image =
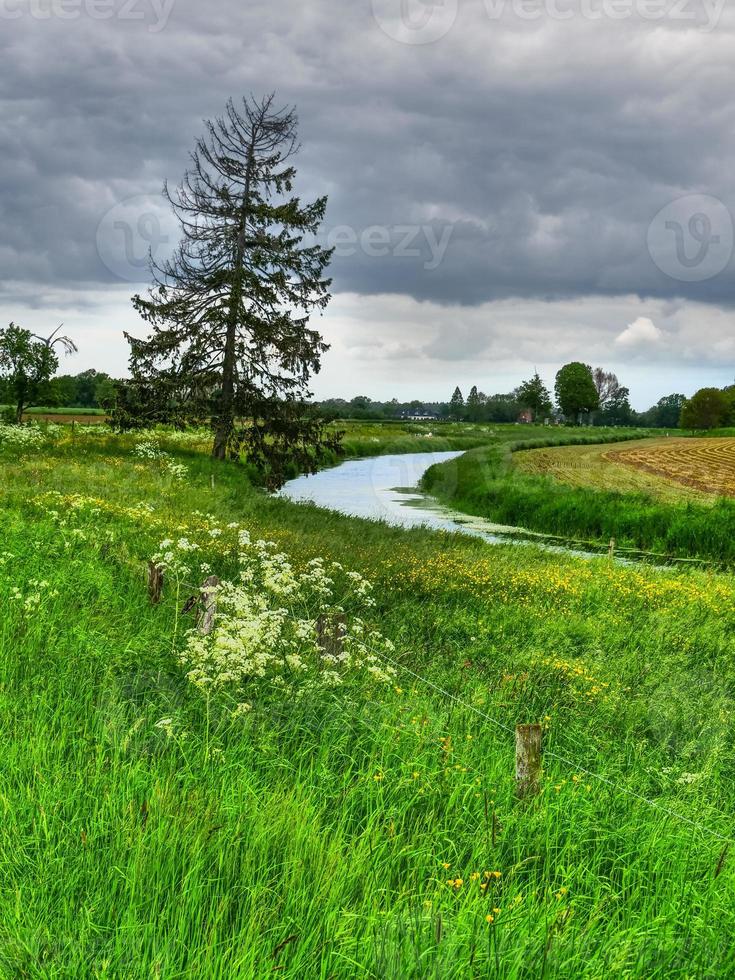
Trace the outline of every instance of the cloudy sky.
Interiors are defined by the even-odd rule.
[[[281,102],[297,104],[300,120],[299,193],[330,195],[324,236],[338,248],[332,266],[334,298],[320,325],[332,347],[313,388],[318,395],[447,398],[455,384],[507,391],[536,367],[550,382],[560,363],[575,358],[615,369],[641,409],[665,393],[731,382],[735,376],[735,257],[735,11],[721,0],[223,0],[0,0],[0,321],[46,329],[62,321],[81,349],[65,369],[97,368],[124,374],[128,352],[120,331],[141,329],[129,297],[146,286],[145,254],[150,245],[159,257],[176,241],[176,229],[160,198],[162,181],[178,182],[203,119],[221,112],[227,97],[276,90]]]

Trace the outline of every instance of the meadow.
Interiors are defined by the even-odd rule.
[[[0,440],[0,595],[1,801],[0,972],[7,977],[299,977],[332,978],[723,977],[735,973],[735,867],[732,862],[735,588],[729,575],[617,565],[604,559],[585,561],[514,545],[491,547],[471,538],[369,523],[267,496],[248,482],[244,468],[214,461],[204,454],[202,434],[144,433],[123,437],[89,427],[48,426],[37,435]],[[540,795],[521,803],[514,795],[513,730],[520,721],[544,725],[544,773]],[[325,610],[346,617],[347,659],[328,668],[313,661],[316,616]],[[222,622],[205,642],[186,608],[210,572],[224,581]],[[165,565],[162,602],[149,602],[145,570],[152,557]]]
[[[330,426],[331,430],[343,433],[342,444],[345,458],[362,458],[393,453],[400,454],[420,452],[464,451],[509,438],[513,429],[517,431],[517,427],[455,422],[415,422],[401,421],[361,422],[339,419]],[[542,426],[532,426],[535,435],[542,431]]]
[[[69,421],[73,419],[88,423],[99,420],[104,421],[107,417],[107,413],[104,409],[92,407],[40,406],[34,406],[27,409],[24,413],[24,420],[31,422],[51,421],[58,420]],[[9,412],[13,412],[12,406],[6,405],[0,405],[0,417]]]

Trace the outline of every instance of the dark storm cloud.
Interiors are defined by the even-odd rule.
[[[475,305],[508,297],[544,299],[625,295],[675,297],[728,305],[735,299],[729,212],[735,213],[732,22],[727,13],[706,33],[700,20],[586,19],[577,3],[572,19],[525,19],[509,4],[500,20],[489,17],[491,5],[470,0],[458,7],[450,30],[432,44],[407,44],[395,39],[400,0],[247,3],[231,0],[209,6],[186,0],[113,0],[110,6],[0,0],[0,152],[2,156],[0,275],[5,288],[41,304],[46,290],[146,280],[139,263],[148,242],[164,250],[174,236],[158,196],[163,179],[179,180],[202,118],[220,112],[228,96],[277,89],[283,101],[297,103],[301,119],[300,188],[304,194],[330,194],[325,236],[341,244],[333,265],[336,290],[370,294],[398,293],[441,304]],[[409,0],[418,16],[434,9]],[[662,208],[679,199],[682,203],[657,218]]]

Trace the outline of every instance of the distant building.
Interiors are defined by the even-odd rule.
[[[533,414],[530,409],[522,410],[518,416],[517,422],[527,424],[533,423]]]
[[[417,410],[415,411],[410,411],[401,413],[401,418],[410,421],[434,421],[439,419],[438,414],[423,410]]]

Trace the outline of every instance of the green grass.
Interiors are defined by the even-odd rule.
[[[189,467],[188,479],[176,483],[155,464],[134,460],[129,438],[66,434],[40,449],[1,454],[0,787],[3,809],[0,908],[0,975],[11,977],[332,977],[420,978],[509,977],[726,977],[735,973],[735,867],[723,850],[735,807],[733,726],[735,591],[730,576],[623,568],[510,546],[492,548],[465,537],[390,528],[268,498],[245,483],[242,471],[172,443],[168,449]],[[198,511],[275,539],[299,565],[318,554],[367,574],[376,584],[375,624],[396,643],[396,685],[314,695],[307,702],[262,704],[237,722],[186,682],[172,650],[176,602],[170,588],[156,608],[147,602],[143,567],[163,536],[185,534],[207,546]],[[525,805],[513,799],[513,725],[538,720],[546,725],[543,793]],[[231,557],[212,548],[211,563],[221,577],[233,573]],[[499,870],[484,894],[471,875]],[[171,737],[155,724],[164,717],[175,720]],[[30,607],[8,597],[16,587]]]
[[[344,433],[343,444],[347,457],[366,457],[391,453],[406,453],[432,451],[466,450],[480,446],[513,432],[517,435],[518,427],[445,422],[358,422],[347,420],[334,423],[333,428]],[[532,426],[535,433],[542,431],[543,427]]]
[[[580,428],[550,427],[541,425],[440,422],[367,422],[344,421],[334,423],[333,428],[344,433],[343,446],[347,458],[368,457],[378,455],[421,452],[464,451],[486,447],[500,447],[506,452],[517,445],[529,448],[537,447],[624,441],[649,435],[649,430],[640,429],[579,427]]]
[[[27,409],[24,414],[27,416],[42,415],[65,415],[78,416],[82,415],[97,416],[104,416],[107,414],[106,409],[85,407],[72,407],[54,406],[48,407],[38,406],[34,406]],[[7,405],[0,405],[0,413],[5,410],[11,407]]]

